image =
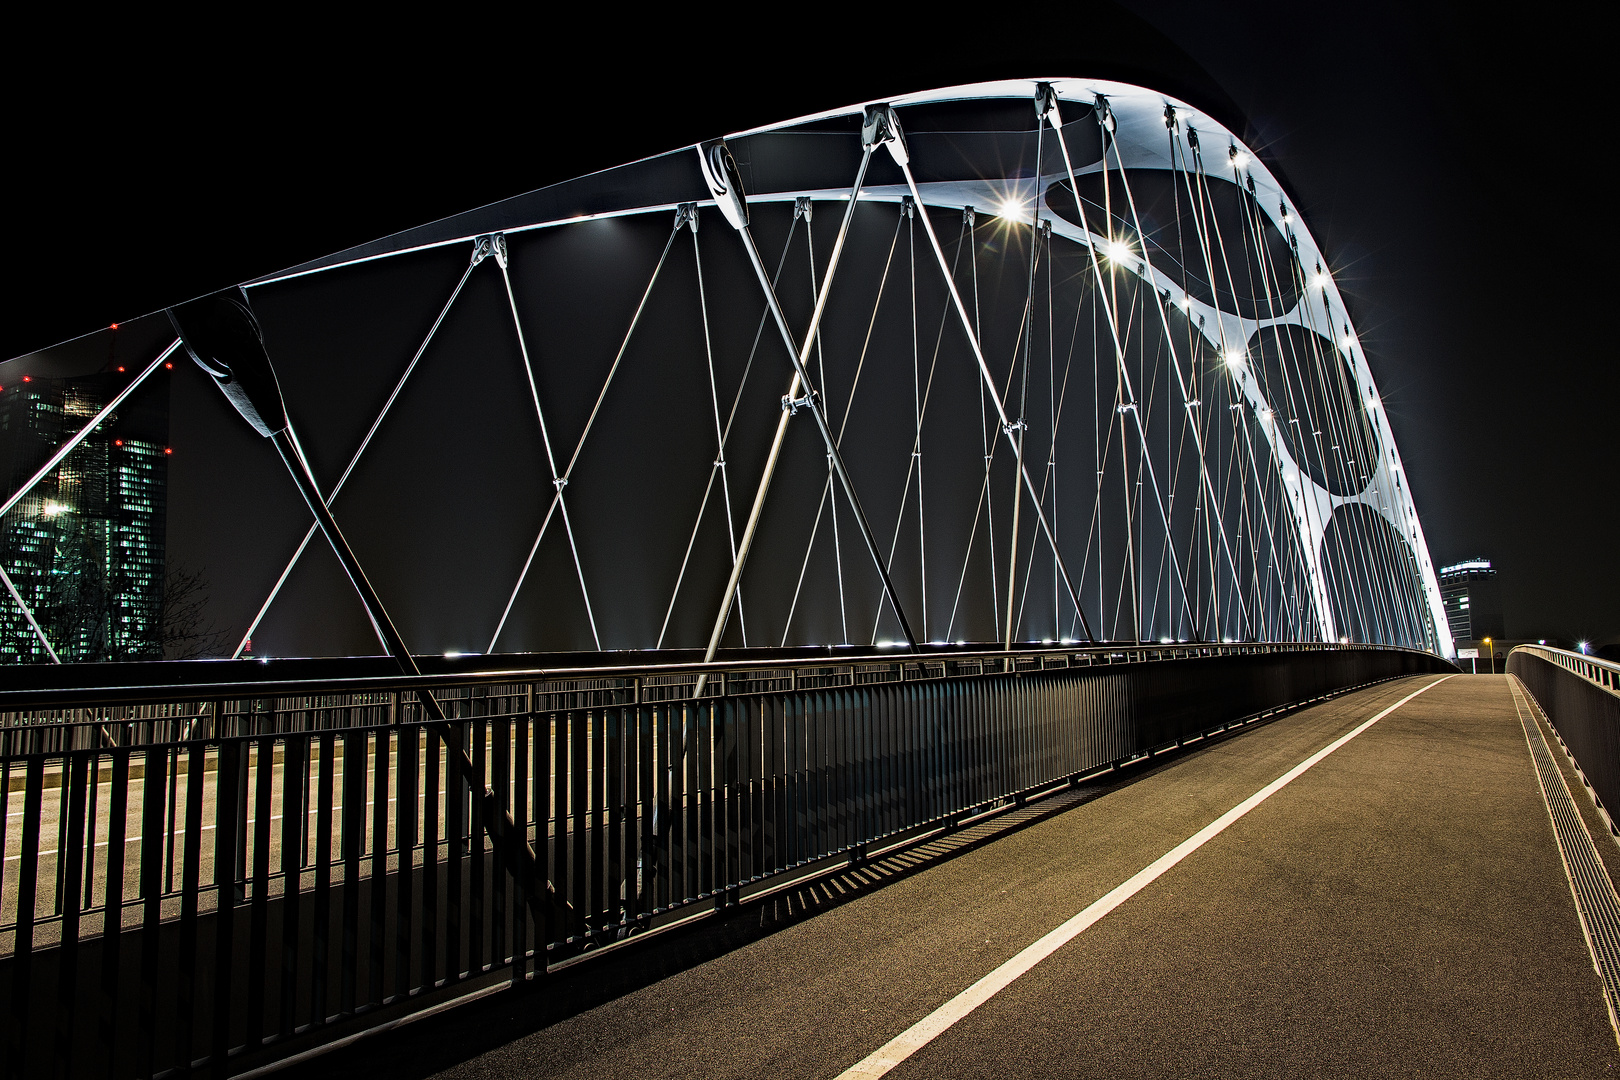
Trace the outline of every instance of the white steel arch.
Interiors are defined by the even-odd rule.
[[[1407,546],[1420,573],[1423,611],[1432,631],[1428,644],[1447,657],[1454,656],[1433,564],[1375,380],[1324,253],[1301,220],[1288,194],[1261,158],[1225,125],[1182,101],[1156,91],[1114,81],[1054,78],[996,81],[929,91],[862,105],[906,106],[937,102],[1002,98],[1035,100],[1040,86],[1049,85],[1058,99],[1093,105],[1103,100],[1114,118],[1112,146],[1098,161],[1073,169],[1077,176],[1136,169],[1171,171],[1199,145],[1213,145],[1237,183],[1245,184],[1270,222],[1289,238],[1301,265],[1317,267],[1311,286],[1289,311],[1248,318],[1193,295],[1145,259],[1126,261],[1124,266],[1195,316],[1209,343],[1226,355],[1265,328],[1276,325],[1324,327],[1353,372],[1356,386],[1367,388],[1367,416],[1374,424],[1379,447],[1376,463],[1360,491],[1337,495],[1304,471],[1277,429],[1275,407],[1245,362],[1234,364],[1233,382],[1258,417],[1279,474],[1283,479],[1300,542],[1300,554],[1310,569],[1317,628],[1324,642],[1339,638],[1322,563],[1322,549],[1333,512],[1345,504],[1362,504],[1384,518]],[[1007,177],[917,185],[926,204],[947,207],[966,206],[985,214],[1005,214],[1009,200],[1031,206],[1059,176],[1046,178],[1039,193],[1029,178]],[[1082,244],[1106,245],[1111,238],[1073,222],[1048,217],[1053,232]],[[841,198],[848,194],[832,189],[762,193],[754,198]],[[838,110],[735,134],[734,138],[838,116],[853,110]],[[904,185],[867,188],[863,198],[900,200],[910,194]]]
[[[538,522],[491,617],[487,651],[514,646],[509,624],[546,535],[567,539],[567,589],[576,587],[594,648],[661,647],[676,638],[678,601],[707,607],[709,654],[727,640],[789,642],[818,544],[831,545],[842,639],[857,624],[896,630],[912,644],[970,634],[981,640],[1297,638],[1382,640],[1453,654],[1434,570],[1388,419],[1329,262],[1275,174],[1229,127],[1187,103],[1136,85],[1074,78],[1028,78],[938,89],[787,120],[539,190],[245,283],[251,298],[303,279],[460,247],[472,257],[331,492],[348,481],[472,278],[498,264],[501,332],[515,343],[544,454]],[[706,487],[667,601],[655,603],[656,642],[617,637],[592,591],[590,494],[569,486],[603,441],[640,337],[663,335],[658,298],[685,272],[697,299],[691,353],[702,358]],[[577,364],[531,342],[544,331],[524,309],[526,235],[672,214],[651,278],[638,281],[583,427],[561,417],[535,373],[548,364]],[[772,477],[798,414],[812,418],[826,469],[814,515],[785,613],[776,624],[740,600],[781,588],[746,574],[751,542],[772,508]],[[981,428],[982,474],[952,481],[979,498],[971,514],[938,497],[937,429],[944,369],[972,371]],[[869,361],[904,383],[904,472],[875,470],[849,442]],[[773,438],[739,475],[733,430],[757,354],[786,351],[793,369]],[[766,310],[728,327],[706,265],[721,250],[737,255],[739,235]],[[724,509],[726,584],[719,597],[683,600],[711,498]],[[867,356],[881,312],[899,303],[909,273],[909,328],[903,356]],[[782,301],[775,287],[792,252],[808,253],[810,305]],[[885,207],[880,229],[858,224],[849,251],[875,285],[855,285],[845,251],[858,205]],[[759,250],[749,214],[790,223],[780,255]],[[300,545],[241,638],[252,636],[305,549]],[[875,571],[879,599],[862,610],[848,576]],[[717,356],[746,350],[740,385]],[[1089,422],[1092,442],[1075,459],[1065,451]],[[991,617],[957,616],[970,594]]]

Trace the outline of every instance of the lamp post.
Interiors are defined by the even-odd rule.
[[[1494,649],[1491,637],[1487,637],[1483,639],[1487,646],[1489,662],[1489,673],[1495,674],[1494,661]]]

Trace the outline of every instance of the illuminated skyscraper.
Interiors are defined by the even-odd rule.
[[[1465,646],[1488,637],[1499,641],[1505,637],[1504,621],[1495,571],[1488,559],[1473,559],[1442,568],[1439,577],[1442,600],[1453,640]]]
[[[160,659],[162,655],[160,627],[165,568],[168,408],[168,381],[159,378],[130,397],[0,521],[0,559],[63,662]],[[19,489],[69,437],[82,428],[128,383],[128,374],[111,372],[64,380],[22,376],[0,390],[0,471],[9,492]],[[0,596],[0,663],[42,663],[51,659],[14,600]]]

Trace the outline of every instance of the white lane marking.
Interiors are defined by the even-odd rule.
[[[1326,757],[1411,700],[1454,676],[1448,675],[1430,683],[1373,716],[1252,795],[1085,909],[1029,946],[888,1043],[839,1075],[838,1080],[856,1080],[884,1075],[1058,949],[1066,944]]]

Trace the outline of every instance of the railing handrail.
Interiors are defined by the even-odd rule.
[[[1429,655],[1428,651],[1401,646],[1308,642],[1237,642],[1111,643],[1077,646],[1034,646],[1016,650],[862,651],[847,656],[823,655],[810,658],[751,658],[732,660],[498,669],[429,673],[411,676],[398,674],[345,677],[150,683],[89,687],[40,687],[0,690],[0,713],[22,707],[53,707],[66,708],[353,693],[443,689],[589,678],[624,678],[684,674],[713,674],[755,670],[794,671],[807,668],[901,665],[901,680],[907,682],[905,665],[938,665],[977,661],[1126,654],[1150,661],[1155,653],[1166,659],[1191,655],[1249,655],[1255,652],[1361,650],[1396,651]],[[913,678],[948,677],[919,671]],[[61,668],[43,669],[54,674]]]
[[[531,686],[460,695],[482,711],[443,725],[276,731],[218,729],[184,742],[27,748],[4,764],[18,829],[0,871],[0,946],[11,944],[10,977],[0,980],[0,1012],[10,1018],[6,1059],[45,1073],[63,1045],[84,1074],[161,1075],[177,1064],[239,1072],[376,1024],[376,1007],[412,1011],[505,981],[518,985],[635,936],[659,932],[864,861],[875,851],[937,834],[1085,779],[1360,685],[1449,668],[1441,658],[1412,650],[1265,643],[980,654],[996,661],[870,663],[872,680],[859,680],[858,664],[797,666],[839,672],[832,695],[821,678],[743,673],[735,697],[679,695],[578,707],[570,690],[542,711]],[[534,879],[515,873],[486,822],[508,816],[536,853]],[[453,764],[446,747],[462,744],[474,766],[470,777]],[[894,679],[955,670],[956,685]],[[7,730],[20,747],[35,731]],[[396,721],[405,701],[380,710]],[[68,977],[99,966],[103,978]]]
[[[1522,651],[1539,656],[1583,678],[1609,693],[1620,696],[1620,664],[1588,655],[1539,644],[1514,646],[1509,655]]]

